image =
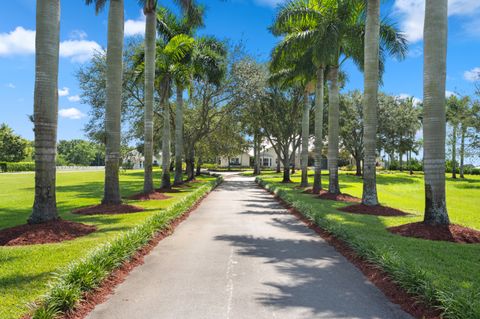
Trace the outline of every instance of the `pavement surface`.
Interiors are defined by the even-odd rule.
[[[386,299],[382,292],[367,280],[360,271],[315,233],[280,206],[270,194],[256,186],[252,178],[237,176],[228,176],[223,184],[209,195],[184,223],[178,226],[173,235],[164,239],[145,259],[145,263],[134,269],[123,283],[116,287],[114,294],[104,303],[97,306],[87,318],[92,319],[171,319],[197,318],[202,319],[325,318],[357,318],[372,319],[377,318],[394,319],[411,317]]]

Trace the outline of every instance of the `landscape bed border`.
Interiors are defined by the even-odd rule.
[[[86,294],[96,288],[114,271],[120,267],[153,239],[155,235],[167,229],[172,222],[189,212],[190,208],[223,182],[223,177],[211,174],[217,178],[208,182],[166,209],[156,212],[142,223],[95,249],[86,256],[71,263],[66,267],[56,272],[48,286],[48,291],[41,299],[34,304],[32,313],[23,317],[37,319],[52,319],[73,310]]]
[[[448,287],[440,287],[433,282],[426,272],[413,264],[401,259],[393,247],[385,245],[381,248],[375,247],[364,240],[348,232],[348,228],[340,223],[323,218],[313,206],[303,201],[274,183],[257,176],[254,181],[261,187],[273,194],[298,212],[305,218],[343,243],[365,261],[377,267],[391,277],[392,281],[416,299],[428,306],[440,310],[443,317],[455,319],[480,318],[480,309],[471,301],[480,299],[480,291],[468,291],[452,289]]]

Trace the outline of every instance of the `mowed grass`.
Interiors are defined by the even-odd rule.
[[[296,198],[313,205],[316,210],[315,214],[346,227],[347,232],[357,238],[364,240],[375,247],[393,252],[414,267],[424,270],[433,283],[435,288],[451,291],[455,291],[469,301],[478,303],[478,297],[480,293],[480,244],[461,244],[433,241],[403,237],[389,233],[386,228],[392,226],[421,221],[423,217],[424,201],[423,176],[419,173],[411,176],[407,173],[399,173],[379,172],[377,176],[377,186],[380,202],[385,205],[401,209],[412,214],[405,217],[382,217],[351,214],[336,210],[349,204],[326,200],[321,200],[294,188],[301,181],[298,173],[293,176],[294,184],[282,184],[280,175],[266,173],[261,176],[263,180],[289,192],[294,193]],[[447,178],[447,205],[451,222],[472,228],[480,230],[480,176],[467,176],[464,180]],[[341,191],[361,198],[362,190],[362,179],[350,173],[341,173],[340,178]],[[327,187],[328,175],[322,175],[322,186]],[[313,174],[309,178],[313,183]]]
[[[122,232],[132,228],[146,219],[154,211],[161,211],[178,201],[187,194],[205,183],[190,183],[187,187],[181,188],[181,192],[166,194],[172,198],[164,200],[140,201],[126,201],[130,204],[136,205],[146,208],[144,212],[130,214],[83,216],[71,214],[72,209],[98,204],[102,197],[104,174],[102,170],[94,172],[57,172],[57,202],[60,215],[63,219],[76,221],[97,226],[98,230],[90,235],[70,241],[54,244],[8,247],[0,247],[0,319],[17,319],[28,311],[28,303],[35,301],[46,292],[47,284],[53,272],[60,270],[71,262],[85,255],[94,248],[102,244]],[[34,176],[31,172],[26,174],[0,174],[0,230],[25,223],[30,213],[33,202]],[[143,171],[128,171],[121,174],[120,179],[122,196],[126,197],[141,192],[143,185]],[[201,181],[213,180],[213,177],[202,176],[197,179]],[[158,186],[160,179],[159,171],[155,171],[155,181]]]

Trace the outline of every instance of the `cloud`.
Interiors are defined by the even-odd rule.
[[[12,31],[8,33],[0,33],[0,56],[7,56],[19,54],[23,55],[32,54],[35,52],[35,31],[27,30],[20,26],[18,26]]]
[[[71,39],[83,40],[83,39],[87,38],[87,34],[86,32],[82,30],[77,29],[72,31],[71,31],[69,36],[70,36]]]
[[[0,56],[25,55],[30,55],[35,53],[35,30],[27,30],[20,26],[18,26],[15,30],[8,33],[0,33]],[[103,50],[97,42],[85,40],[87,34],[81,30],[73,30],[70,35],[71,39],[60,42],[60,57],[68,58],[73,62],[77,62],[82,63],[87,61],[92,57],[95,52]]]
[[[68,99],[69,101],[74,102],[79,102],[80,100],[80,96],[78,95],[72,95],[74,96],[69,96]]]
[[[410,47],[408,53],[407,52],[408,57],[415,58],[419,57],[423,55],[423,47],[421,46],[413,46],[415,47]]]
[[[480,81],[480,67],[476,67],[472,69],[464,72],[464,79],[470,82],[473,82]]]
[[[100,45],[96,41],[80,40],[67,40],[60,43],[60,56],[65,58],[69,58],[73,62],[83,63],[91,59],[96,52],[100,52],[102,49]]]
[[[68,96],[69,94],[69,88],[65,87],[62,88],[64,89],[58,89],[58,95],[61,96]]]
[[[127,37],[132,36],[139,35],[143,36],[145,32],[145,22],[146,18],[142,11],[139,18],[135,20],[129,19],[125,21],[124,28],[124,36]]]
[[[413,100],[413,104],[416,106],[422,103],[422,100],[410,94],[404,93],[402,93],[397,95],[397,98],[402,100],[405,99],[412,98]]]
[[[456,93],[452,91],[446,90],[445,94],[446,98],[448,98],[453,95],[453,96],[457,96],[457,95]]]
[[[423,31],[425,8],[425,0],[395,0],[394,7],[394,11],[400,18],[400,24],[401,30],[405,32],[407,39],[412,43],[419,41],[423,39]],[[463,22],[467,25],[475,21],[474,15],[480,11],[480,1],[476,0],[448,0],[448,6],[449,4],[448,12],[449,16],[453,15],[464,16],[468,16],[472,19],[467,22]]]
[[[13,89],[17,88],[16,87],[13,83],[9,83],[5,85],[7,86],[6,87]]]
[[[86,115],[76,108],[72,107],[73,108],[60,109],[59,112],[60,117],[64,118],[73,119],[80,119],[84,117]]]

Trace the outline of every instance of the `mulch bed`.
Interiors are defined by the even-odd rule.
[[[170,196],[165,195],[161,192],[160,192],[154,191],[156,192],[148,193],[142,193],[136,194],[132,196],[128,197],[128,199],[133,200],[139,200],[143,201],[150,200],[164,200],[172,197]]]
[[[418,222],[387,228],[392,233],[407,237],[411,237],[437,241],[446,241],[458,243],[472,244],[476,244],[480,243],[480,231],[454,224],[437,226],[425,224],[421,222]]]
[[[190,214],[199,206],[202,201],[208,194],[208,193],[201,198],[188,210],[183,214],[170,222],[166,228],[156,234],[149,242],[149,243],[136,252],[129,260],[124,262],[120,267],[115,270],[95,289],[89,292],[83,294],[83,300],[76,305],[74,310],[62,315],[57,318],[61,319],[83,319],[99,304],[105,302],[114,291],[115,287],[124,281],[130,272],[136,267],[144,263],[144,257],[150,253],[158,244],[162,240],[172,234],[177,226],[182,222],[187,219]],[[32,317],[28,316],[24,319]]]
[[[160,193],[177,193],[181,192],[181,190],[173,188],[159,188],[155,190],[155,192]]]
[[[359,256],[344,242],[334,236],[303,216],[300,212],[293,208],[286,202],[277,196],[274,197],[293,215],[304,223],[318,234],[331,245],[341,254],[361,271],[367,278],[371,282],[384,293],[387,298],[393,303],[398,304],[403,310],[411,315],[415,318],[422,319],[441,319],[441,311],[432,307],[426,305],[413,296],[409,294],[403,289],[392,281],[388,274],[380,269],[375,265],[365,260]]]
[[[335,194],[329,192],[324,190],[321,190],[318,196],[321,199],[339,201],[353,203],[361,203],[361,199],[345,193]]]
[[[72,213],[74,214],[87,215],[108,214],[106,215],[113,214],[121,214],[141,212],[144,211],[144,208],[137,206],[125,204],[114,205],[100,204],[99,205],[91,206],[74,210]]]
[[[27,224],[1,230],[0,233],[0,246],[14,246],[40,244],[52,243],[56,243],[68,240],[72,240],[78,237],[84,236],[96,231],[96,227],[92,225],[88,225],[76,222],[58,219],[58,220],[48,222],[40,224]]]
[[[405,216],[409,215],[409,214],[397,209],[385,206],[379,205],[370,206],[362,204],[356,204],[358,205],[353,205],[340,208],[338,210],[349,213],[360,214],[364,215],[385,216]]]

